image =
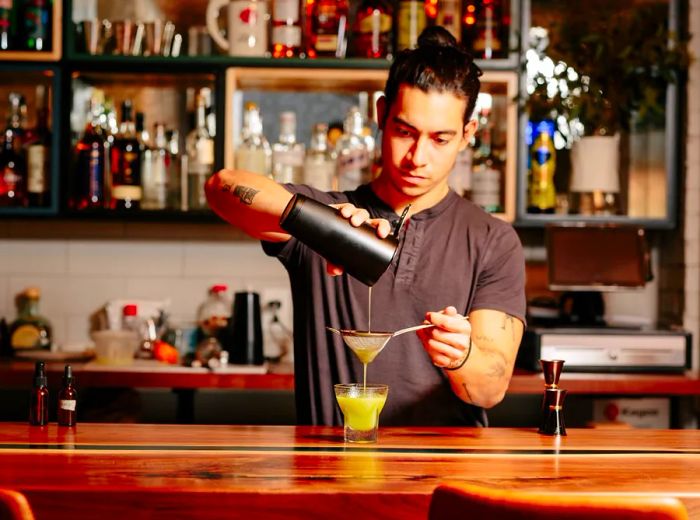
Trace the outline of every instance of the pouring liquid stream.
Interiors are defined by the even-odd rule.
[[[372,286],[369,286],[368,291],[368,332],[371,332],[371,320],[372,298]],[[367,367],[368,363],[365,361],[363,364],[363,390],[366,390],[366,383]]]

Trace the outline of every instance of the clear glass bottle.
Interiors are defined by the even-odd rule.
[[[418,37],[427,24],[427,20],[424,0],[400,0],[398,5],[397,22],[397,51],[408,49],[414,49],[417,45]]]
[[[128,210],[139,209],[142,197],[141,174],[141,144],[137,138],[131,100],[125,100],[121,107],[121,122],[118,133],[115,137],[110,156],[111,178],[111,205],[112,209]]]
[[[271,41],[273,58],[290,58],[299,55],[302,48],[302,32],[300,3],[299,0],[273,0],[272,25]]]
[[[27,206],[26,188],[27,180],[26,162],[23,156],[21,147],[24,136],[24,130],[21,125],[20,107],[21,103],[21,95],[17,93],[10,93],[9,98],[10,108],[7,127],[4,132],[0,144],[0,206]]]
[[[107,138],[107,134],[102,125],[102,118],[104,111],[101,96],[94,96],[89,103],[88,123],[82,137],[76,145],[75,150],[75,172],[73,178],[72,193],[69,202],[70,207],[79,210],[105,207],[107,199],[106,194],[106,183],[109,175],[108,160],[109,143]]]
[[[36,126],[27,136],[26,146],[27,160],[27,192],[29,205],[33,207],[41,207],[48,206],[50,202],[49,177],[50,165],[51,133],[48,127],[48,109],[45,85],[38,85],[36,89]]]
[[[242,142],[235,152],[235,168],[239,170],[243,170],[256,173],[270,177],[272,174],[272,153],[270,145],[263,133],[262,118],[257,104],[250,102],[246,102],[243,119]]]
[[[170,175],[168,179],[168,196],[167,207],[171,209],[181,209],[183,201],[182,182],[182,164],[180,152],[180,133],[176,130],[167,130],[166,135],[170,157]]]
[[[144,197],[142,206],[144,209],[161,210],[167,208],[168,198],[169,184],[173,174],[173,164],[171,154],[168,148],[168,142],[166,136],[165,128],[163,124],[158,123],[155,125],[154,138],[154,145],[149,154],[150,163],[148,169],[148,174],[143,176],[143,183]]]
[[[309,58],[322,57],[330,57],[345,58],[347,47],[349,0],[316,0],[306,2],[306,44],[307,54]]]
[[[40,350],[49,350],[52,342],[52,329],[49,320],[39,313],[40,288],[31,287],[26,289],[16,296],[17,312],[17,317],[14,322],[10,325],[10,344],[13,351]]]
[[[353,190],[359,186],[371,180],[371,164],[369,152],[363,135],[364,119],[358,107],[352,107],[348,112],[343,125],[344,134],[338,139],[336,144],[338,191],[344,191]]]
[[[279,122],[280,133],[278,142],[274,143],[272,147],[272,157],[273,179],[280,183],[299,183],[303,182],[303,172],[305,149],[304,144],[296,142],[296,114],[290,111],[280,112]]]
[[[479,128],[477,132],[476,145],[473,156],[472,189],[472,201],[488,212],[502,212],[501,195],[501,173],[497,166],[492,147],[492,139],[493,123],[490,116],[491,104],[487,101],[479,112]]]
[[[336,181],[336,160],[335,155],[328,146],[327,131],[328,133],[328,125],[324,123],[316,123],[313,128],[310,145],[305,157],[304,166],[304,183],[321,190],[327,191],[331,191],[335,189]]]
[[[229,319],[231,315],[232,305],[231,301],[226,295],[228,288],[226,284],[217,284],[210,287],[207,298],[198,308],[197,312],[198,334],[198,343],[205,338],[219,338],[221,334],[226,328]]]
[[[188,184],[187,189],[189,210],[201,210],[208,208],[204,187],[207,179],[213,173],[214,163],[214,143],[207,129],[205,100],[203,96],[198,94],[196,98],[196,127],[188,134],[186,143],[188,158]]]
[[[153,195],[152,191],[147,194],[147,190],[152,190],[152,182],[153,174],[152,170],[153,154],[150,135],[145,124],[145,115],[141,112],[136,112],[135,119],[135,128],[136,136],[138,140],[141,160],[141,176],[142,198],[140,206],[143,209],[157,209],[152,206],[152,200],[148,200],[148,197]]]

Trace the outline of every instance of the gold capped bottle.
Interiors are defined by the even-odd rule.
[[[16,301],[18,314],[16,320],[11,324],[9,333],[11,349],[15,352],[33,350],[50,350],[52,342],[52,331],[50,323],[46,318],[39,314],[39,310],[40,290],[34,286],[26,289],[16,297]]]

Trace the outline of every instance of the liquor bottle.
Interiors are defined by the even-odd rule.
[[[469,145],[466,148],[458,153],[455,163],[448,178],[448,183],[451,189],[460,196],[468,199],[472,198],[471,190],[472,176],[472,166],[473,150]]]
[[[154,147],[149,153],[149,162],[147,170],[147,174],[144,174],[142,179],[143,185],[143,198],[142,209],[161,210],[167,208],[168,196],[168,188],[171,176],[173,175],[172,168],[172,158],[168,146],[164,125],[159,123],[155,125],[154,142]]]
[[[36,89],[36,128],[27,134],[26,142],[27,166],[27,186],[28,202],[30,206],[37,207],[48,206],[50,201],[49,182],[51,135],[48,125],[48,112],[46,90],[45,85],[38,85]]]
[[[352,107],[347,113],[343,127],[344,133],[336,142],[338,190],[343,191],[352,190],[367,182],[371,179],[371,161],[363,133],[364,123],[362,115],[357,107]]]
[[[16,296],[17,313],[17,317],[10,326],[10,345],[14,351],[41,350],[49,350],[52,342],[52,330],[49,321],[39,313],[40,290],[35,287],[29,287]]]
[[[528,163],[530,174],[530,179],[528,193],[528,203],[527,212],[532,213],[554,213],[556,205],[556,192],[554,182],[554,176],[556,168],[556,150],[553,142],[555,127],[555,122],[551,120],[534,121],[528,121],[529,152]]]
[[[346,54],[348,26],[348,13],[349,9],[348,0],[306,0],[306,20],[307,54],[310,58],[325,56],[344,58]]]
[[[271,166],[272,162],[272,155],[271,148],[263,133],[262,119],[257,105],[252,102],[247,102],[245,106],[245,110],[243,119],[242,142],[236,150],[235,157],[235,168],[239,170],[243,170],[256,173],[270,177],[272,174]]]
[[[336,160],[328,145],[327,133],[328,131],[328,125],[323,123],[316,123],[313,128],[309,150],[307,152],[304,163],[304,183],[321,190],[328,191],[335,189],[336,179]]]
[[[168,192],[167,207],[171,209],[182,209],[183,205],[182,194],[182,185],[181,178],[183,175],[181,168],[180,143],[180,133],[176,130],[167,130],[166,135],[168,150],[170,157],[170,175],[168,179]]]
[[[404,49],[414,49],[417,45],[418,37],[427,24],[427,20],[424,0],[400,0],[398,5],[397,22],[397,50],[400,51]]]
[[[64,374],[62,382],[62,387],[58,395],[58,404],[57,421],[59,426],[63,426],[70,427],[75,426],[76,422],[77,392],[74,386],[74,379],[72,373],[72,369],[70,365],[66,365],[64,369]]]
[[[459,42],[461,39],[461,33],[460,0],[438,0],[436,24],[446,28]]]
[[[75,172],[72,188],[72,195],[69,201],[70,207],[80,210],[102,208],[106,207],[107,203],[106,191],[109,174],[109,163],[108,158],[110,146],[102,122],[104,114],[103,99],[98,93],[89,101],[89,121],[82,137],[75,147]]]
[[[208,208],[204,188],[207,178],[213,173],[214,161],[214,143],[208,132],[206,122],[206,110],[204,97],[198,94],[196,98],[196,126],[188,135],[186,144],[188,159],[188,179],[187,183],[188,209],[193,210],[199,210]]]
[[[302,30],[299,0],[273,0],[272,27],[271,41],[273,58],[290,58],[299,55],[302,47]]]
[[[21,96],[16,93],[9,93],[10,110],[7,127],[3,134],[0,144],[0,206],[27,206],[26,185],[27,175],[25,162],[21,148],[21,144],[24,137],[24,131],[21,125],[21,117],[20,112]]]
[[[13,0],[0,0],[0,50],[4,51],[7,50],[12,50],[14,46],[13,35],[14,30],[13,25]]]
[[[139,209],[142,197],[141,176],[141,146],[136,135],[135,125],[132,110],[132,104],[130,100],[125,100],[121,107],[121,122],[118,133],[115,137],[110,156],[111,176],[111,209],[131,210],[129,209]]]
[[[135,132],[136,138],[139,144],[139,148],[142,196],[140,207],[143,209],[156,209],[152,207],[146,207],[149,205],[146,201],[146,186],[151,184],[152,176],[152,152],[150,135],[145,124],[145,116],[143,112],[136,112],[135,117]]]
[[[47,386],[47,379],[45,369],[45,363],[39,360],[35,365],[33,385],[30,395],[29,424],[33,426],[44,426],[48,424],[49,392]]]
[[[385,58],[390,59],[392,55],[392,40],[393,24],[391,3],[384,0],[362,0],[358,8],[353,29],[354,56],[368,58]]]
[[[24,7],[21,16],[23,23],[23,29],[22,34],[23,38],[22,47],[28,50],[35,51],[46,51],[50,46],[50,34],[51,28],[49,0],[24,0]]]
[[[279,121],[279,126],[280,130],[278,142],[274,143],[272,147],[272,165],[273,179],[280,183],[302,183],[305,148],[303,144],[296,141],[296,114],[290,111],[280,112]]]
[[[472,188],[472,201],[488,212],[498,212],[502,210],[501,199],[501,173],[497,167],[492,147],[492,122],[490,116],[491,103],[486,102],[479,112],[479,127],[476,142],[476,147],[473,157]]]
[[[507,57],[508,51],[510,24],[510,15],[507,0],[466,0],[462,12],[462,41],[471,51],[476,58],[488,59],[503,58]]]
[[[268,5],[268,0],[231,0],[228,4],[229,29],[232,33],[233,39],[229,38],[230,45],[229,54],[236,56],[265,56],[268,51],[268,26],[269,22]]]

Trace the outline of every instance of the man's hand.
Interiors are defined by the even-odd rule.
[[[435,366],[442,368],[456,368],[469,354],[471,331],[471,325],[467,319],[458,313],[455,307],[449,306],[439,312],[426,312],[426,323],[432,323],[436,327],[418,330],[417,334],[421,340],[425,349]]]
[[[369,212],[364,209],[355,207],[352,203],[344,203],[332,205],[331,206],[338,209],[340,214],[349,221],[355,227],[360,227],[364,222],[375,228],[378,237],[385,238],[391,233],[391,224],[385,219],[374,219],[370,218]],[[326,269],[329,275],[336,276],[343,273],[342,267],[327,263]]]

